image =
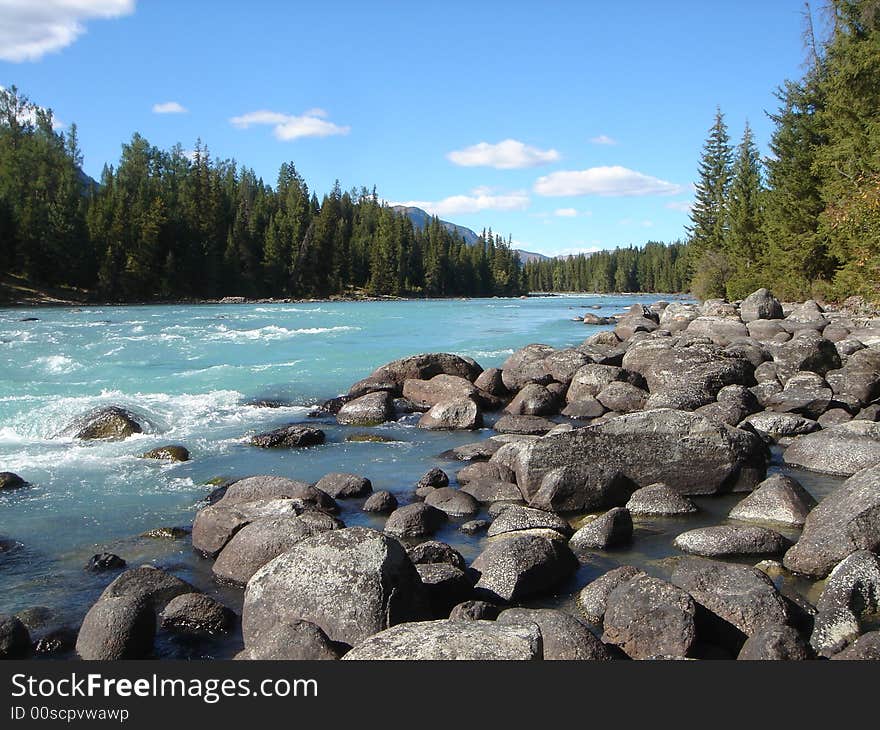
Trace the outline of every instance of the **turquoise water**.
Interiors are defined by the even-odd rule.
[[[295,421],[306,421],[310,405],[341,392],[384,362],[417,352],[446,351],[472,356],[485,367],[500,365],[513,350],[533,341],[560,347],[576,345],[597,329],[570,320],[593,304],[601,316],[619,312],[637,300],[648,304],[658,296],[580,296],[430,301],[14,309],[0,309],[0,471],[16,471],[33,486],[0,496],[0,536],[22,543],[13,553],[0,554],[0,614],[42,605],[54,610],[58,622],[76,624],[113,574],[93,575],[82,571],[89,556],[104,549],[121,554],[132,566],[151,561],[238,606],[242,594],[213,584],[209,563],[194,555],[188,540],[157,540],[137,536],[157,526],[190,526],[199,501],[211,490],[208,479],[272,473],[313,482],[329,471],[350,471],[370,477],[375,489],[388,489],[407,503],[418,478],[433,465],[448,468],[451,477],[462,464],[441,461],[437,455],[453,446],[487,437],[493,432],[449,434],[425,432],[401,423],[378,427],[393,443],[349,443],[345,436],[361,431],[322,421],[328,443],[307,450],[263,451],[243,443],[253,433]],[[149,420],[148,432],[117,443],[80,443],[60,434],[72,419],[98,405],[128,406]],[[647,523],[635,548],[620,559],[661,564],[676,532]],[[145,450],[168,443],[184,444],[191,452],[191,462],[169,465],[138,458]],[[480,549],[481,539],[465,537],[452,522],[438,535],[472,558]],[[736,498],[708,499],[705,513],[680,529],[716,523]],[[164,655],[229,655],[235,643],[217,647],[160,647]],[[383,522],[360,512],[361,500],[341,501],[345,523],[381,526]],[[265,398],[279,399],[290,405],[269,409],[247,404]],[[581,585],[604,567],[601,563],[583,568],[576,579]],[[810,487],[822,492],[833,482],[824,481]]]

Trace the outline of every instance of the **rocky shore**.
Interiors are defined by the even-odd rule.
[[[390,492],[374,491],[368,474],[330,473],[315,483],[261,474],[218,486],[195,516],[190,539],[218,582],[243,592],[241,617],[198,587],[156,567],[128,567],[118,555],[95,555],[89,567],[113,577],[75,633],[57,637],[57,651],[73,648],[84,660],[150,657],[158,632],[210,637],[241,634],[240,659],[879,659],[880,558],[880,321],[853,307],[825,310],[814,301],[785,306],[764,289],[740,302],[637,304],[613,320],[613,329],[589,330],[608,321],[584,316],[585,341],[570,350],[533,343],[513,353],[500,368],[484,369],[472,359],[448,353],[419,354],[385,364],[314,410],[315,422],[291,424],[247,439],[253,449],[323,448],[322,419],[363,431],[393,420],[431,431],[493,429],[495,434],[445,453],[462,464],[454,475],[433,467],[401,500]],[[671,573],[661,577],[615,560],[615,550],[639,540],[639,520],[665,520],[678,552]],[[124,439],[146,428],[138,414],[112,407],[72,421],[68,432],[78,439]],[[22,616],[0,616],[0,657],[25,657],[36,649]],[[742,497],[720,524],[688,529],[699,499],[735,494]],[[433,536],[450,522],[481,539],[479,554],[471,560]],[[790,474],[794,469],[832,475],[846,479],[819,502]],[[339,516],[343,499],[385,519],[383,530],[346,526]],[[618,565],[583,586],[572,580],[579,566],[601,556]],[[185,461],[187,449],[172,443],[142,456]],[[27,488],[27,475],[2,473],[0,490]],[[796,576],[818,600],[782,587],[779,576]],[[571,610],[535,608],[546,599],[568,593]],[[781,449],[789,475],[768,471],[772,449]]]

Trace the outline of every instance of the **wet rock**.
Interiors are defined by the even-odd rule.
[[[121,407],[111,406],[93,410],[83,416],[66,429],[65,432],[72,432],[75,438],[81,440],[99,440],[116,441],[123,440],[135,434],[142,433],[143,429],[138,417],[133,412]]]
[[[491,523],[487,520],[471,520],[464,523],[459,526],[459,531],[468,535],[475,535],[487,530]]]
[[[298,448],[323,444],[326,436],[322,430],[300,425],[293,424],[253,436],[248,443],[259,448]]]
[[[49,631],[37,640],[33,645],[33,650],[35,654],[43,656],[65,654],[74,650],[77,638],[77,631],[69,627],[59,627]]]
[[[630,513],[626,508],[616,507],[587,523],[575,532],[569,541],[569,546],[577,556],[581,556],[593,550],[602,550],[627,544],[632,541],[633,527]]]
[[[539,416],[525,415],[505,415],[496,422],[493,427],[498,433],[506,434],[529,435],[541,435],[545,434],[554,428],[557,424],[550,420]]]
[[[678,562],[671,578],[672,583],[689,593],[695,601],[733,626],[746,636],[751,636],[763,627],[787,624],[789,619],[789,610],[786,602],[767,575],[749,566],[699,558],[686,558]]]
[[[681,657],[688,656],[696,642],[696,629],[695,618],[697,607],[690,595],[673,584],[641,574],[633,577],[614,588],[608,596],[604,619],[603,641],[618,645],[633,659],[643,659],[658,655]]]
[[[16,474],[11,472],[0,472],[0,492],[6,491],[10,491],[27,486],[27,482],[23,478]]]
[[[771,522],[795,526],[802,526],[808,514],[817,504],[815,499],[793,478],[780,474],[773,474],[758,485],[754,491],[734,507],[729,514],[729,519],[751,522]]]
[[[400,507],[392,512],[385,524],[385,532],[400,538],[413,538],[431,535],[439,529],[447,519],[446,513],[426,504],[420,502]]]
[[[751,294],[743,300],[740,306],[740,318],[747,323],[756,320],[775,320],[784,318],[783,311],[781,303],[772,294],[767,288],[761,288]]]
[[[334,498],[341,499],[364,496],[372,492],[372,485],[369,479],[359,475],[346,473],[337,473],[333,472],[324,476],[315,484],[315,488],[328,494]]]
[[[17,617],[6,614],[0,614],[0,660],[9,659],[23,659],[30,653],[31,645],[30,635],[26,627]]]
[[[200,593],[191,593],[178,596],[171,600],[160,615],[161,628],[177,633],[204,635],[219,635],[229,633],[234,623],[235,615],[230,609],[211,597]]]
[[[446,618],[454,606],[469,598],[473,588],[471,583],[463,570],[447,563],[423,563],[415,566],[422,582],[422,591],[428,607],[429,616],[436,618]]]
[[[867,421],[852,421],[798,437],[784,452],[783,457],[786,464],[822,473],[849,476],[880,461],[880,424]]]
[[[156,620],[155,611],[149,600],[142,595],[122,595],[102,596],[89,610],[84,619],[76,640],[76,651],[83,660],[95,660],[144,659],[152,654]]]
[[[125,568],[127,564],[126,561],[117,555],[105,552],[93,555],[86,564],[85,569],[90,572],[102,572],[114,570],[119,570]]]
[[[407,553],[414,565],[425,564],[446,563],[464,571],[466,565],[464,559],[460,553],[447,544],[439,541],[426,541],[408,549]]]
[[[782,554],[792,544],[787,538],[770,529],[757,526],[720,525],[698,528],[678,535],[673,542],[674,546],[683,552],[710,557],[719,557],[743,555],[773,555]]]
[[[502,365],[502,379],[505,386],[509,391],[517,392],[530,383],[548,384],[553,378],[545,367],[544,359],[555,352],[554,348],[541,344],[530,344],[512,354]]]
[[[336,416],[338,424],[344,425],[369,426],[380,424],[390,420],[393,416],[393,399],[390,393],[382,391],[367,394],[349,401],[341,407]]]
[[[42,606],[34,606],[19,612],[15,614],[15,618],[19,619],[29,631],[34,631],[42,628],[49,624],[54,618],[54,614],[48,607]]]
[[[304,540],[259,570],[248,583],[245,593],[242,621],[243,634],[246,648],[259,645],[262,637],[281,623],[297,620],[308,620],[320,627],[331,640],[354,645],[394,624],[418,618],[421,584],[417,571],[401,545],[389,536],[374,530],[355,527],[321,533]]]
[[[497,619],[499,624],[522,625],[535,624],[539,627],[543,642],[543,659],[548,660],[590,660],[607,661],[612,658],[607,648],[589,629],[583,621],[572,615],[559,610],[549,609],[510,608],[501,612]]]
[[[159,527],[147,531],[138,536],[144,538],[166,540],[174,540],[183,539],[191,533],[188,529],[180,527]]]
[[[461,377],[473,382],[482,371],[481,367],[471,359],[448,353],[428,353],[414,355],[393,361],[376,369],[370,376],[352,386],[348,394],[356,398],[369,392],[387,390],[401,396],[403,385],[407,379],[428,380],[438,375],[443,374]]]
[[[537,625],[506,625],[491,621],[467,621],[447,619],[403,624],[378,633],[356,646],[345,656],[343,660],[472,660],[483,661],[506,660],[533,660],[542,658],[542,638]]]
[[[581,589],[577,598],[577,604],[589,622],[598,625],[602,623],[607,606],[608,597],[615,588],[639,575],[645,574],[633,566],[625,565],[609,571],[594,580]]]
[[[491,542],[473,562],[471,568],[477,580],[475,590],[481,598],[504,603],[543,593],[569,577],[577,566],[577,561],[565,543],[532,535],[521,535],[498,542]]]
[[[758,432],[765,435],[770,440],[777,440],[783,437],[797,436],[812,433],[818,429],[817,422],[800,415],[787,413],[776,413],[768,411],[764,411],[751,415],[744,419],[743,423],[749,424]]]
[[[582,320],[585,325],[600,326],[613,324],[616,322],[612,318],[600,316],[592,313],[584,313]]]
[[[177,462],[184,462],[190,460],[190,453],[185,447],[178,445],[168,445],[153,449],[142,454],[142,458],[162,460]]]
[[[345,442],[362,443],[394,443],[398,442],[394,438],[374,433],[359,433],[346,436]]]
[[[252,640],[234,659],[241,660],[298,660],[302,661],[323,660],[337,660],[342,656],[338,645],[331,641],[320,627],[308,621],[295,620],[281,620],[268,627]]]
[[[556,396],[545,387],[536,383],[531,383],[524,386],[507,406],[504,411],[515,416],[522,415],[541,416],[554,414],[558,412],[558,401]]]
[[[648,393],[641,389],[629,383],[617,381],[606,385],[598,394],[596,398],[604,407],[611,411],[622,413],[632,413],[643,409],[648,397]]]
[[[389,513],[394,511],[398,507],[398,502],[395,496],[390,492],[384,490],[375,492],[368,497],[362,508],[363,512],[380,513]]]
[[[568,522],[553,513],[512,504],[496,516],[488,530],[487,536],[492,537],[501,534],[533,529],[545,529],[554,530],[564,537],[572,534],[572,529]]]
[[[160,569],[152,566],[145,565],[140,567],[127,570],[121,574],[107,586],[101,595],[99,602],[107,598],[124,597],[132,597],[147,601],[155,611],[160,611],[172,598],[185,593],[196,592],[195,588],[187,582]]]
[[[419,480],[416,485],[416,489],[424,487],[439,488],[449,486],[449,479],[447,474],[442,470],[435,467],[426,472]]]
[[[213,574],[222,581],[243,586],[263,566],[279,555],[288,550],[317,531],[305,522],[294,516],[262,518],[252,522],[240,529],[222,549],[212,567]]]
[[[681,494],[703,494],[750,489],[765,475],[766,453],[759,437],[691,413],[666,409],[619,416],[602,424],[542,438],[521,447],[515,466],[517,484],[531,505],[558,511],[570,511],[624,505],[639,484],[664,483]]]
[[[469,493],[450,487],[442,487],[433,490],[425,499],[425,504],[441,511],[452,517],[468,517],[479,513],[479,502]]]
[[[248,502],[284,499],[297,501],[301,507],[312,506],[330,512],[338,512],[338,506],[332,498],[324,492],[311,485],[301,481],[266,475],[261,475],[244,478],[230,485],[222,500],[216,504],[227,506],[239,506]]]
[[[499,449],[502,444],[498,441],[491,438],[486,440],[459,446],[447,451],[440,455],[441,458],[463,461],[479,461],[488,459]]]
[[[637,490],[632,495],[625,508],[633,515],[642,516],[669,516],[694,513],[698,511],[696,505],[689,499],[661,483],[656,483]]]
[[[479,600],[469,600],[458,604],[451,611],[449,615],[449,619],[454,620],[467,620],[471,621],[488,620],[495,620],[500,613],[501,608],[495,604]]]
[[[419,428],[434,430],[472,430],[482,427],[483,419],[479,406],[471,399],[460,399],[435,405],[426,413],[422,416],[418,423]]]
[[[812,653],[798,632],[791,626],[777,625],[761,628],[747,639],[737,657],[738,660],[806,660],[812,658]]]
[[[824,577],[842,560],[857,550],[876,550],[880,543],[880,465],[875,465],[856,473],[824,498],[807,516],[800,539],[785,555],[784,564],[789,570],[815,577]]]

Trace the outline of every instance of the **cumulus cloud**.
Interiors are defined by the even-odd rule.
[[[529,197],[525,191],[517,191],[506,193],[498,193],[486,188],[477,188],[467,195],[454,195],[438,201],[412,201],[392,203],[392,205],[421,208],[430,214],[443,218],[449,216],[475,213],[487,210],[522,210],[528,207],[530,201]]]
[[[266,110],[259,110],[231,118],[229,123],[240,129],[246,129],[255,125],[265,125],[272,126],[274,135],[278,140],[287,141],[310,137],[325,137],[339,135],[347,135],[350,131],[350,127],[336,124],[327,120],[327,112],[322,109],[313,108],[297,116]]]
[[[178,114],[187,113],[188,111],[185,107],[178,102],[174,101],[167,101],[169,102],[155,103],[152,108],[153,113],[160,114]]]
[[[693,201],[671,201],[665,205],[666,208],[672,210],[689,213],[692,209],[693,205]]]
[[[36,61],[48,53],[57,52],[70,45],[86,32],[86,21],[117,18],[134,13],[135,0],[1,0],[0,5],[0,59],[13,62]]]
[[[560,171],[538,178],[534,185],[534,190],[537,194],[550,197],[592,195],[612,197],[659,195],[674,195],[683,191],[679,185],[620,166],[601,166],[578,171]]]
[[[617,141],[613,138],[609,136],[604,134],[599,135],[591,138],[590,141],[591,143],[601,145],[616,145]]]
[[[482,142],[463,149],[450,152],[445,156],[456,165],[467,167],[492,167],[498,169],[518,169],[532,167],[560,160],[560,154],[554,149],[543,150],[539,148],[527,145],[520,141],[512,139],[507,139],[495,144]]]

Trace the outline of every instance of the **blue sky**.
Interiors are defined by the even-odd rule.
[[[717,104],[722,107],[735,140],[748,118],[764,151],[772,128],[764,112],[777,106],[772,92],[786,78],[799,77],[803,60],[801,0],[719,2],[692,0],[610,2],[353,2],[315,3],[256,0],[246,3],[221,0],[0,0],[0,86],[15,84],[35,102],[52,108],[63,123],[77,122],[87,172],[97,178],[104,163],[118,161],[121,145],[136,130],[161,148],[180,142],[188,150],[201,138],[215,156],[238,159],[273,184],[281,162],[292,161],[319,196],[338,178],[344,188],[375,185],[384,200],[418,205],[477,231],[485,225],[512,237],[520,248],[552,254],[683,237],[700,151]]]

